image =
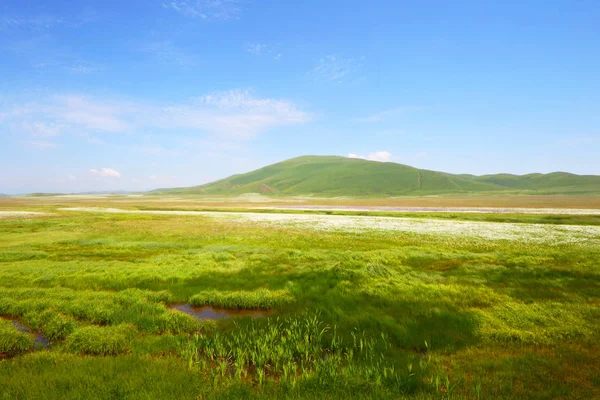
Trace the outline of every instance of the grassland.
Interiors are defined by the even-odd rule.
[[[44,212],[48,215],[13,216],[0,220],[0,316],[0,382],[0,398],[83,398],[171,399],[276,397],[281,398],[551,399],[600,398],[600,235],[594,217],[526,215],[424,215],[411,221],[482,224],[486,237],[458,228],[461,232],[356,228],[355,223],[323,229],[316,225],[214,216],[91,213],[59,211],[68,206],[109,206],[181,208],[181,202],[163,203],[133,199],[3,199],[0,209]],[[270,309],[267,317],[201,321],[170,307],[182,303],[226,307]],[[8,317],[49,338],[51,349],[35,348],[32,335],[16,331]],[[503,232],[514,223],[522,234],[507,237]],[[323,213],[290,214],[325,219]],[[192,201],[182,208],[203,207]]]

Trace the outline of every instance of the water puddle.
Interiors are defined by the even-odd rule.
[[[10,321],[16,329],[20,332],[30,334],[34,334],[35,336],[34,348],[38,348],[38,347],[42,346],[47,349],[50,349],[50,341],[44,336],[40,333],[32,333],[32,331],[20,323],[16,318],[3,316],[2,318]]]
[[[208,306],[200,307],[194,307],[188,304],[176,304],[172,308],[183,312],[200,320],[214,320],[231,318],[236,317],[247,317],[258,318],[265,317],[268,312],[266,311],[253,310],[235,309],[228,309],[216,308]]]

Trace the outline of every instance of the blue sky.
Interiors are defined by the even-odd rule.
[[[517,173],[566,171],[583,174],[600,174],[600,3],[592,0],[566,1],[472,1],[204,0],[59,1],[2,0],[0,10],[0,193],[136,190],[200,184],[299,155],[314,154],[354,156],[455,173]]]

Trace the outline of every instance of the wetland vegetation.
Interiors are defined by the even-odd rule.
[[[203,216],[66,212],[45,205],[46,216],[12,217],[0,222],[0,398],[174,398],[248,398],[264,396],[286,398],[405,398],[438,399],[531,398],[595,398],[600,396],[600,353],[597,345],[600,331],[600,236],[593,222],[570,241],[555,241],[552,235],[572,235],[563,225],[544,224],[547,233],[532,240],[498,235],[507,223],[476,220],[489,231],[485,239],[476,235],[347,228],[316,229],[312,226]],[[178,309],[178,305],[244,310],[227,318],[205,319]],[[44,335],[51,345],[49,349],[34,343],[36,334]],[[531,217],[525,214],[520,224],[527,236]],[[11,321],[17,321],[32,333],[20,332]]]

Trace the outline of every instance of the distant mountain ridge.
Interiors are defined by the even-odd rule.
[[[562,172],[543,174],[536,173],[524,175],[500,174],[478,176],[465,174],[460,175],[414,168],[406,165],[388,162],[379,162],[335,156],[301,156],[270,165],[244,174],[233,175],[227,178],[203,185],[185,188],[159,189],[150,193],[238,195],[246,193],[259,193],[267,195],[311,195],[331,197],[340,196],[386,196],[429,195],[481,193],[568,194],[600,194],[600,176],[592,175],[579,175]]]

